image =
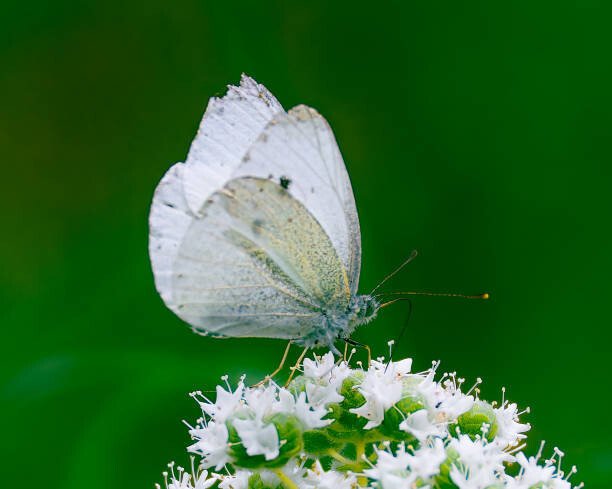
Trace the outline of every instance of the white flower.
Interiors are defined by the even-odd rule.
[[[220,477],[216,474],[212,474],[210,478],[207,470],[201,471],[199,475],[193,475],[185,472],[182,467],[177,467],[178,477],[175,473],[174,468],[174,463],[170,463],[169,467],[171,470],[170,474],[164,471],[165,485],[166,489],[207,489],[217,482]],[[156,488],[160,489],[159,484],[156,484]]]
[[[208,477],[209,475],[208,471],[204,470],[200,472],[199,476],[194,477],[194,489],[207,489],[213,485],[214,483],[218,481],[219,477],[217,474],[211,474],[211,477]]]
[[[556,463],[560,465],[560,461],[554,460],[558,455],[561,459],[564,455],[557,449],[555,449],[555,454],[551,459],[546,461],[542,466],[538,464],[543,444],[539,453],[534,457],[527,458],[522,452],[516,455],[516,460],[519,464],[521,468],[518,476],[515,478],[508,475],[505,476],[505,489],[529,489],[535,487],[543,489],[572,489],[572,485],[569,481],[570,476],[577,471],[574,466],[568,475],[564,475],[564,473],[557,470]],[[577,488],[584,487],[581,483]]]
[[[390,362],[388,365],[382,362],[373,361],[371,366],[366,373],[363,381],[358,387],[359,392],[363,395],[366,401],[363,405],[358,408],[350,409],[353,413],[368,419],[364,428],[367,430],[375,427],[381,424],[384,418],[384,412],[399,401],[401,399],[403,387],[402,382],[402,378],[410,371],[411,365],[411,359],[407,359],[399,362]]]
[[[223,423],[218,424],[211,420],[207,426],[191,429],[189,433],[197,442],[188,447],[188,452],[197,453],[203,456],[202,465],[205,468],[214,466],[216,470],[220,470],[223,466],[229,462],[228,445],[228,431],[226,425]]]
[[[336,471],[332,470],[328,471],[324,471],[319,461],[316,461],[312,469],[308,470],[305,478],[303,482],[306,487],[316,489],[351,489],[357,485],[357,478],[352,474],[345,472]]]
[[[412,457],[406,452],[405,447],[402,443],[394,454],[386,450],[376,450],[377,456],[377,461],[373,468],[364,470],[364,474],[370,478],[376,480],[383,489],[408,489],[416,480],[417,476],[408,470],[408,466]]]
[[[425,481],[438,474],[440,470],[440,465],[446,460],[447,456],[444,442],[439,438],[435,438],[430,445],[423,445],[413,453],[415,455],[409,455],[408,464],[412,473],[418,478]]]
[[[246,450],[247,454],[251,456],[258,455],[264,455],[266,460],[271,460],[278,457],[280,448],[279,437],[276,427],[271,423],[265,424],[258,418],[253,419],[234,419],[233,424]]]
[[[248,489],[248,481],[251,474],[250,472],[242,470],[238,470],[234,475],[228,475],[220,476],[221,480],[219,484],[220,489]]]
[[[327,410],[321,407],[317,408],[310,404],[306,399],[306,393],[303,392],[299,394],[294,406],[294,411],[296,416],[301,422],[305,429],[312,429],[324,427],[333,422],[333,420],[322,420],[323,417],[328,414]]]
[[[171,477],[170,481],[166,483],[166,489],[192,489],[193,487],[191,483],[191,478],[190,474],[180,472],[177,480],[174,475],[174,473]]]
[[[309,402],[314,406],[323,407],[331,403],[339,403],[344,400],[343,396],[339,394],[337,387],[332,384],[318,383],[312,381],[305,384],[305,390],[307,394]]]
[[[517,404],[505,402],[504,405],[494,409],[497,423],[497,432],[494,440],[503,448],[509,446],[511,447],[517,445],[519,441],[526,438],[525,432],[530,429],[530,425],[520,423],[519,418]]]
[[[278,411],[275,410],[278,401],[277,397],[278,391],[278,387],[274,384],[270,384],[269,386],[265,387],[246,389],[244,393],[244,398],[249,411],[256,419],[261,420],[268,415]]]
[[[340,403],[344,398],[338,393],[345,379],[351,374],[351,370],[344,361],[336,365],[333,354],[330,352],[321,357],[317,357],[313,360],[305,359],[303,365],[304,377],[307,381],[305,388],[307,393],[309,402],[317,406],[324,406],[330,403]]]
[[[502,450],[495,443],[488,443],[482,439],[473,440],[467,435],[461,435],[457,438],[452,438],[448,446],[458,454],[458,459],[451,469],[450,476],[452,481],[461,489],[483,489],[500,482],[499,474],[503,473],[504,469],[503,463],[515,460],[512,456]]]
[[[396,376],[403,377],[410,373],[412,365],[412,358],[407,358],[402,360],[390,363],[389,368],[392,368]]]
[[[286,389],[280,387],[278,393],[279,398],[272,408],[274,412],[295,415],[302,424],[305,429],[313,429],[323,427],[334,421],[321,419],[329,412],[324,408],[311,403],[304,392],[299,393],[297,399]]]
[[[430,420],[430,415],[427,409],[422,409],[410,414],[400,423],[399,428],[411,434],[421,442],[432,436],[438,437],[442,437],[446,436],[445,426],[442,424],[435,423]]]
[[[455,384],[450,382],[443,386],[434,381],[435,370],[432,370],[416,388],[416,392],[422,397],[429,412],[435,422],[441,423],[455,421],[457,417],[471,409],[474,403],[474,396],[463,394]]]
[[[412,454],[407,452],[404,444],[400,444],[394,454],[388,450],[376,450],[378,460],[373,468],[364,470],[365,474],[370,478],[376,480],[383,489],[403,489],[412,488],[416,482],[420,480],[420,487],[427,487],[422,484],[429,483],[431,478],[439,473],[440,466],[447,458],[444,442],[440,439],[435,439],[431,445],[424,445]]]
[[[241,407],[241,401],[244,390],[244,385],[242,380],[234,392],[228,389],[227,391],[218,385],[216,388],[216,399],[214,403],[210,402],[199,393],[200,397],[194,396],[202,409],[209,417],[214,418],[216,422],[223,423]]]
[[[324,355],[320,357],[315,356],[314,360],[306,358],[303,362],[303,373],[306,378],[319,379],[330,376],[335,367],[335,361],[334,356],[330,351]]]

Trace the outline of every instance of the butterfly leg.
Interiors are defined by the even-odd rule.
[[[286,347],[280,363],[276,369],[270,374],[266,376],[259,382],[253,385],[252,387],[258,387],[262,385],[266,382],[270,380],[281,371],[285,363],[293,341],[290,340]]]
[[[371,350],[369,346],[363,343],[357,342],[357,341],[350,338],[343,338],[346,344],[350,344],[350,345],[364,348],[367,352],[367,356],[368,360],[367,365],[369,369],[369,367],[371,363]]]
[[[291,372],[290,375],[285,384],[284,387],[287,387],[290,383],[292,379],[299,367],[301,363],[309,348],[307,346],[302,352],[294,366],[290,368]]]

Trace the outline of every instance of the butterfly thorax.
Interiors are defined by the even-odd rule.
[[[353,296],[347,308],[337,309],[326,309],[321,311],[320,325],[303,337],[298,339],[297,343],[309,348],[316,347],[327,347],[335,349],[333,345],[336,340],[350,337],[353,332],[358,326],[369,323],[376,317],[380,304],[375,298],[369,295]]]

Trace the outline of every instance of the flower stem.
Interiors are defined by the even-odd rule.
[[[290,479],[282,470],[283,469],[274,469],[274,473],[278,476],[284,486],[288,489],[298,489],[298,487],[293,480]]]
[[[327,449],[327,454],[342,464],[351,466],[355,464],[355,461],[349,459],[345,457],[335,450],[331,449]]]

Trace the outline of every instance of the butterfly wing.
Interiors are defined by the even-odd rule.
[[[178,249],[191,222],[196,219],[207,198],[224,185],[231,178],[231,174],[240,164],[245,153],[275,114],[283,112],[283,108],[269,91],[249,77],[243,75],[240,85],[228,87],[228,93],[222,98],[211,98],[196,137],[191,146],[186,162],[176,164],[168,170],[158,185],[153,198],[149,220],[150,228],[149,251],[157,289],[167,306],[176,312],[176,305],[172,301],[172,280],[173,266]]]
[[[243,75],[239,86],[228,86],[228,92],[222,99],[211,98],[209,102],[198,131],[189,151],[185,165],[183,184],[186,200],[192,212],[197,214],[208,197],[223,186],[230,179],[235,168],[239,166],[245,153],[269,122],[277,114],[285,111],[273,95],[264,87],[248,76]]]
[[[348,174],[331,128],[323,117],[313,109],[302,105],[294,108],[287,113],[279,113],[271,120],[243,158],[243,163],[233,171],[233,177],[254,176],[273,179],[278,182],[281,177],[288,178],[288,190],[295,199],[302,203],[321,225],[333,244],[347,272],[350,294],[355,296],[358,286],[361,258],[361,244],[358,215]]]
[[[351,296],[356,293],[360,263],[360,242],[359,225],[350,182],[331,129],[316,111],[300,106],[285,114],[279,103],[264,87],[244,76],[239,87],[231,87],[224,98],[211,100],[186,162],[173,165],[156,188],[150,215],[150,254],[157,289],[168,307],[200,332],[225,336],[253,336],[282,338],[317,337],[335,338],[323,311],[335,311],[345,315]],[[273,180],[282,176],[292,181],[288,192]]]
[[[172,281],[173,301],[178,315],[200,332],[214,335],[240,337],[305,338],[322,334],[319,330],[325,327],[324,311],[330,308],[346,309],[348,305],[348,277],[332,243],[322,227],[306,208],[277,183],[264,179],[245,177],[232,180],[207,200],[198,219],[193,220],[186,233],[175,260]]]

